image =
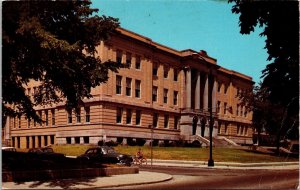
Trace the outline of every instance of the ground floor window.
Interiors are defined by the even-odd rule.
[[[84,143],[85,144],[89,144],[89,137],[83,137]]]
[[[41,147],[41,136],[38,136],[38,147]]]
[[[26,138],[26,148],[30,148],[30,139],[28,135]]]
[[[80,144],[80,137],[75,137],[75,142],[76,144]]]
[[[66,137],[66,142],[67,144],[71,144],[71,137]]]
[[[32,148],[35,148],[35,136],[32,136]]]
[[[54,142],[54,138],[55,136],[54,135],[50,135],[50,144],[52,144],[53,146]]]

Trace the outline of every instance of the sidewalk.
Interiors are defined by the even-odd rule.
[[[82,189],[105,188],[109,188],[113,187],[130,185],[145,184],[161,182],[171,180],[172,176],[168,174],[153,172],[140,171],[138,174],[115,175],[107,177],[86,178],[72,179],[63,179],[50,181],[14,182],[8,182],[2,183],[2,189]],[[166,160],[165,160],[153,160],[153,166],[178,167],[184,167],[216,169],[277,169],[281,170],[286,169],[299,169],[299,162],[283,162],[261,163],[249,163],[245,164],[243,163],[215,162],[215,167],[208,167],[207,162],[193,161]],[[149,158],[147,166],[142,166],[142,168],[149,168],[151,165],[151,161]]]
[[[277,162],[257,163],[246,163],[226,162],[214,162],[214,166],[212,167],[208,167],[207,162],[208,161],[192,161],[172,160],[159,160],[153,159],[153,166],[160,166],[187,167],[191,167],[196,168],[194,167],[202,168],[206,168],[235,169],[277,169],[281,170],[286,169],[299,169],[299,162]],[[148,159],[148,165],[151,165],[151,161],[152,160]]]

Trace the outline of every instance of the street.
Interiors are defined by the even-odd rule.
[[[142,171],[150,171],[170,174],[173,175],[173,179],[169,181],[153,184],[147,184],[141,185],[120,187],[114,189],[297,189],[299,182],[299,170],[250,170],[238,169],[234,170],[230,169],[199,168],[168,167],[159,167],[155,166],[151,171],[151,167],[146,167],[139,169]]]

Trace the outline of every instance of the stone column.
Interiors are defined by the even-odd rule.
[[[180,80],[181,78],[180,82],[181,80],[180,86],[181,84],[181,90],[182,94],[181,92],[182,96],[181,94],[180,98],[181,96],[180,103],[181,108],[186,108],[186,91],[185,76],[185,71],[182,69],[180,72],[180,78],[181,76]]]
[[[205,83],[203,97],[203,107],[204,111],[209,111],[208,108],[208,101],[209,97],[208,99],[209,93],[209,79],[208,74],[206,74],[205,79]]]
[[[189,109],[191,108],[191,69],[189,68],[186,72],[186,108]]]
[[[215,79],[215,77],[213,77],[212,84],[212,110],[214,114],[216,111],[216,105],[217,107],[216,102],[216,94],[217,90],[216,87],[217,89],[217,84],[215,83],[217,83]]]
[[[200,73],[201,72],[197,71],[197,77],[196,75],[197,79],[196,83],[195,96],[195,109],[200,109]]]

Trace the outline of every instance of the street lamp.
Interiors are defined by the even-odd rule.
[[[208,165],[209,167],[213,167],[214,165],[214,161],[212,155],[212,139],[213,123],[212,106],[213,106],[212,103],[212,96],[213,90],[212,86],[213,86],[212,70],[211,69],[208,77],[209,77],[209,105],[210,103],[209,110],[209,130],[210,146],[210,152],[209,156]]]
[[[153,129],[152,125],[148,125],[148,128],[152,129],[151,130],[151,147],[150,145],[151,149],[151,169],[152,171],[153,159]]]

